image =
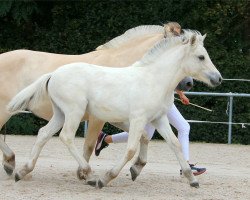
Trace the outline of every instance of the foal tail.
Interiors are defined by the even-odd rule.
[[[52,73],[49,73],[42,76],[37,80],[33,83],[28,86],[22,90],[15,96],[12,99],[7,106],[7,109],[10,114],[15,114],[26,109],[34,107],[38,101],[39,102],[44,96],[47,96],[47,88],[48,82],[50,79],[52,75]]]

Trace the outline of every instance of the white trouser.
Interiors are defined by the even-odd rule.
[[[184,154],[184,158],[188,161],[189,161],[189,138],[190,126],[189,124],[184,118],[174,104],[173,104],[167,113],[167,116],[169,120],[170,124],[176,128],[178,132],[178,138],[181,145],[183,154]],[[112,135],[112,140],[114,143],[118,143],[127,142],[128,138],[128,133],[126,132],[122,132],[117,134]],[[147,124],[145,128],[145,130],[147,134],[149,139],[151,139],[152,138],[155,131],[155,129],[151,124]]]

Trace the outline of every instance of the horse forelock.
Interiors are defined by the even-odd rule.
[[[180,36],[171,37],[165,38],[160,41],[149,50],[140,61],[141,64],[147,64],[152,62],[160,55],[170,49],[178,45],[183,45],[183,41],[191,39],[191,37],[195,35],[198,39],[200,41],[201,41],[203,45],[203,38],[200,32],[195,30],[185,29],[183,30],[183,34]]]
[[[119,47],[120,45],[124,44],[130,40],[135,38],[137,37],[141,37],[145,35],[161,33],[164,34],[164,28],[163,26],[155,25],[141,25],[143,26],[138,26],[130,29],[128,30],[123,34],[115,38],[104,44],[97,47],[96,50],[107,49]]]

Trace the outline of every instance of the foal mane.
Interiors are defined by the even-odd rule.
[[[143,57],[140,61],[139,63],[144,64],[148,64],[152,62],[160,55],[164,52],[178,45],[184,44],[183,43],[184,41],[188,41],[192,36],[196,36],[199,42],[200,41],[203,45],[203,41],[201,33],[199,31],[187,29],[183,29],[183,33],[179,36],[175,37],[168,37],[163,39],[153,46]]]
[[[164,28],[163,26],[155,25],[142,25],[130,29],[128,30],[123,34],[115,38],[104,44],[97,47],[96,50],[98,50],[114,48],[118,47],[123,44],[130,40],[140,36],[142,36],[150,34],[164,33]]]

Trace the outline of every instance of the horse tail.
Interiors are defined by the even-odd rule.
[[[34,107],[42,98],[48,95],[47,90],[48,83],[52,75],[52,73],[49,73],[42,76],[37,80],[33,83],[28,86],[22,90],[15,96],[12,99],[7,106],[7,109],[10,114],[15,114],[26,109]]]

